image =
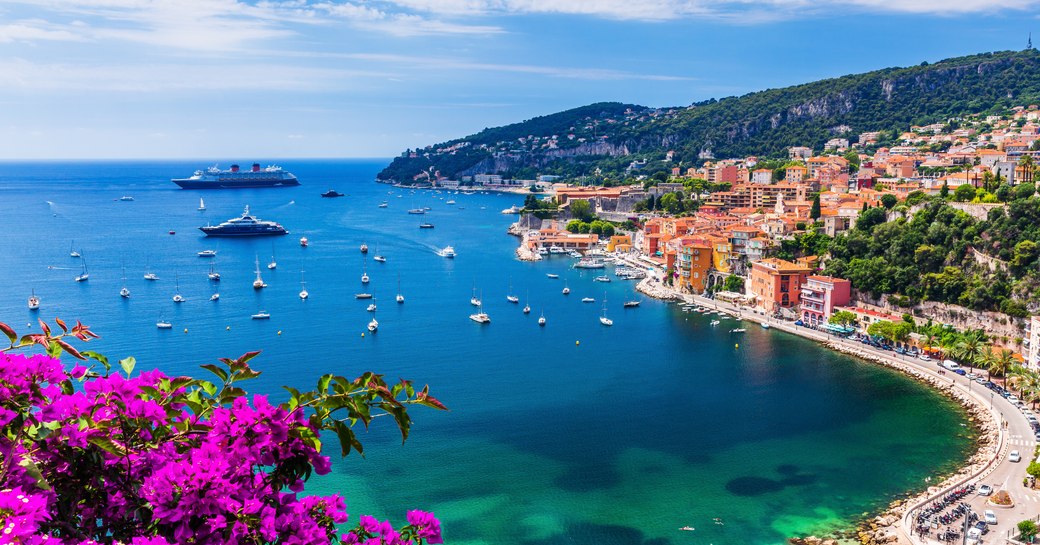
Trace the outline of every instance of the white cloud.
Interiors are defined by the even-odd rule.
[[[54,41],[80,41],[84,38],[77,33],[64,28],[54,26],[47,22],[39,19],[27,19],[8,24],[0,25],[0,43],[6,43],[18,41],[32,42],[41,40]]]
[[[589,80],[636,80],[659,81],[689,81],[695,78],[666,75],[636,73],[610,69],[561,67],[500,63],[484,63],[455,58],[412,56],[389,54],[348,54],[341,57],[376,62],[381,65],[394,64],[409,67],[409,72],[420,70],[446,71],[451,70],[497,72],[531,74],[562,78]]]

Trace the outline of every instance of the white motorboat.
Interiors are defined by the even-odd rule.
[[[547,273],[547,278],[552,279],[558,279],[560,275],[552,273]]]
[[[156,274],[151,272],[148,272],[144,274],[144,279],[150,281],[155,281],[159,280],[159,278]]]
[[[730,333],[741,333],[746,332],[746,329],[744,328],[736,328],[730,330]]]
[[[220,296],[219,292],[214,292],[209,299],[211,301],[215,301],[219,300]]]
[[[262,279],[260,272],[259,266],[258,255],[255,259],[255,271],[256,277],[252,284],[253,288],[257,290],[267,287],[267,285]]]
[[[630,300],[632,301],[628,301],[624,302],[623,307],[626,308],[631,308],[636,307],[640,305],[640,301],[636,300]]]
[[[172,323],[168,321],[164,318],[163,314],[160,314],[160,316],[156,323],[156,327],[159,329],[172,329]]]
[[[562,294],[564,295],[568,295],[571,291],[565,280],[565,286],[562,290]]]
[[[607,283],[611,282],[611,279],[607,276],[598,276],[594,278],[594,281],[601,282],[607,282]]]
[[[368,323],[367,327],[369,331],[375,333],[377,330],[379,325],[377,320],[374,318]]]
[[[577,259],[582,257],[582,254],[574,250],[573,250],[568,253],[569,257],[575,258]]]
[[[456,201],[452,200],[447,200],[445,204],[449,205],[453,205],[456,204]]]
[[[299,241],[300,246],[305,248],[308,246],[309,242],[307,238],[305,237],[301,237]]]
[[[441,250],[440,255],[443,257],[450,259],[456,257],[456,252],[452,246],[447,246]]]
[[[373,295],[370,293],[356,293],[355,296],[356,299],[372,299]]]
[[[369,304],[366,310],[369,312],[375,312],[377,309],[377,307],[375,303],[370,303],[372,304]]]
[[[592,269],[600,269],[605,268],[605,264],[602,260],[591,258],[583,258],[573,265],[575,268]]]
[[[378,205],[379,208],[386,208],[388,207],[388,203],[385,201]]]
[[[568,252],[563,248],[558,246],[552,245],[554,246],[550,246],[549,251],[550,254],[560,254]]]
[[[478,323],[483,324],[489,324],[491,320],[488,314],[482,311],[482,307],[478,306],[478,312],[470,315],[470,319]]]
[[[251,318],[255,320],[263,320],[270,319],[271,314],[266,311],[261,310],[258,313],[251,315]]]
[[[595,302],[595,299],[591,297],[585,297],[580,300],[584,303],[591,303]]]
[[[35,295],[34,288],[27,302],[29,310],[38,310],[40,306],[40,299]]]
[[[218,253],[214,250],[210,249],[205,250],[200,251],[196,254],[200,257],[215,257]]]
[[[539,255],[547,255],[549,254],[549,250],[548,249],[544,247],[540,247],[537,251]]]
[[[385,256],[379,255],[374,256],[374,261],[382,263],[385,263],[387,260]]]
[[[720,324],[721,323],[720,320],[712,320],[710,323],[711,326],[716,326]]]
[[[360,250],[362,254],[367,254],[369,247],[368,249],[367,243],[362,243],[360,247]]]
[[[762,323],[760,324],[763,329],[769,329],[770,327],[771,326],[767,323]]]

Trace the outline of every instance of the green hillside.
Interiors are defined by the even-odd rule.
[[[1040,52],[1031,50],[981,54],[904,68],[892,68],[698,103],[685,107],[655,109],[617,103],[598,103],[502,127],[486,129],[474,135],[416,150],[409,150],[397,158],[378,175],[378,179],[410,182],[418,175],[437,172],[450,178],[476,173],[497,173],[526,177],[536,173],[575,176],[599,171],[615,175],[635,160],[661,161],[666,151],[674,151],[673,164],[697,165],[706,157],[780,156],[791,146],[810,146],[819,150],[827,140],[839,136],[852,139],[866,131],[903,131],[911,124],[925,124],[965,114],[977,113],[1040,101]]]

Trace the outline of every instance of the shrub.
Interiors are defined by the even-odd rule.
[[[37,544],[52,540],[65,544],[128,543],[142,545],[244,543],[370,543],[375,544],[442,543],[439,522],[431,514],[413,510],[407,514],[408,525],[398,528],[363,515],[354,529],[340,536],[336,527],[349,519],[341,496],[299,496],[310,475],[330,472],[330,459],[322,454],[321,432],[336,432],[343,456],[363,448],[350,426],[359,421],[367,426],[378,414],[392,415],[405,440],[412,425],[405,406],[412,404],[445,409],[425,388],[417,392],[407,380],[391,386],[370,371],[353,380],[324,374],[313,391],[301,392],[289,387],[289,401],[275,406],[264,396],[249,397],[239,384],[261,375],[248,364],[259,352],[202,366],[217,378],[213,381],[168,376],[157,370],[134,374],[134,358],[121,360],[115,373],[104,355],[75,349],[68,342],[72,337],[87,341],[98,336],[78,322],[73,328],[56,319],[62,333],[54,335],[42,320],[43,333],[18,337],[8,325],[0,323],[0,330],[10,339],[10,347],[0,349],[0,456],[5,464],[0,475],[0,519],[5,543]],[[66,369],[58,357],[63,353],[91,363]],[[42,346],[48,354],[22,355],[13,350]]]

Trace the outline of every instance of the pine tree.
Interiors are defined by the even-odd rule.
[[[812,203],[810,211],[810,218],[814,221],[821,217],[821,207],[820,196],[818,192],[814,197]]]

